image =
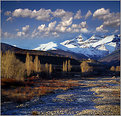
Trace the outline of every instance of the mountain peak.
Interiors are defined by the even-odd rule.
[[[60,49],[66,51],[74,52],[80,54],[84,54],[85,56],[93,58],[97,57],[99,57],[97,58],[102,57],[108,54],[113,52],[118,47],[116,46],[120,46],[120,42],[118,42],[117,38],[116,40],[114,35],[112,35],[104,37],[99,36],[94,34],[95,35],[92,35],[88,40],[85,36],[81,34],[75,38],[63,41],[63,42],[56,44],[58,43],[51,42],[44,44],[39,44],[41,45],[33,50],[41,50],[45,51],[50,50],[55,50]]]
[[[50,50],[56,50],[58,45],[56,44],[58,43],[51,42],[44,44],[40,44],[40,46],[32,50],[41,50],[45,51]]]

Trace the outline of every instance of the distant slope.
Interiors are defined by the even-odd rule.
[[[101,62],[107,64],[111,66],[113,65],[114,66],[119,66],[120,64],[120,50],[121,49],[117,50],[108,55],[103,58],[99,60]]]
[[[22,49],[17,47],[15,47],[11,45],[5,43],[1,43],[1,51],[4,52],[8,51],[8,50],[15,53],[26,54],[27,53],[35,55],[52,55],[52,54],[46,51],[42,51],[38,50],[37,51],[33,50]]]
[[[23,62],[25,62],[26,58],[26,54],[29,53],[33,58],[34,61],[35,56],[38,55],[38,57],[41,63],[42,64],[49,63],[47,64],[62,65],[63,63],[63,61],[70,60],[72,65],[78,65],[81,63],[77,61],[78,60],[72,59],[71,58],[56,54],[57,53],[51,53],[51,50],[50,52],[48,51],[43,51],[29,50],[21,49],[4,43],[1,43],[1,51],[4,52],[8,51],[8,50],[15,53],[16,57]]]
[[[87,59],[87,57],[85,55],[81,54],[77,54],[73,52],[65,51],[57,49],[59,50],[55,50],[44,51],[38,50],[29,50],[23,49],[16,47],[15,47],[11,45],[9,45],[5,43],[1,43],[1,48],[2,52],[5,52],[9,50],[17,54],[26,54],[27,52],[32,55],[38,55],[53,56],[59,56],[72,58],[78,60]]]
[[[79,54],[72,52],[61,50],[57,49],[59,50],[52,50],[48,51],[48,52],[56,54],[63,56],[72,58],[78,60],[87,59],[89,58],[82,54]]]

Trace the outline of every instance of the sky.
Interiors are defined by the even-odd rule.
[[[81,34],[85,35],[88,38],[92,36],[93,34],[100,35],[104,35],[119,34],[120,32],[120,2],[118,1],[64,1],[12,1],[14,2],[8,1],[2,1],[1,4],[1,30],[0,28],[1,34],[1,42],[7,43],[11,45],[14,45],[21,48],[28,49],[32,49],[39,46],[39,44],[46,43],[52,41],[57,42],[61,42],[68,39],[71,39]]]

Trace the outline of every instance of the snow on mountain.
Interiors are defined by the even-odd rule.
[[[44,51],[51,50],[56,50],[57,48],[57,44],[53,42],[50,42],[46,44],[40,44],[40,46],[32,50],[40,50]]]
[[[120,40],[119,36],[113,35],[103,37],[95,35],[94,35],[88,39],[84,36],[81,33],[79,36],[73,39],[67,40],[58,44],[53,42],[50,42],[46,44],[39,44],[41,45],[33,50],[41,50],[45,51],[50,50],[63,49],[61,50],[73,52],[80,54],[84,54],[86,56],[95,58],[93,57],[102,57],[110,53],[111,53],[117,49],[120,45]]]

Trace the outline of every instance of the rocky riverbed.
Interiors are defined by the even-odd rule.
[[[37,115],[120,115],[120,78],[118,77],[100,77],[98,78],[94,78],[78,79],[79,86],[74,87],[67,90],[55,90],[55,92],[51,93],[48,94],[40,97],[36,97],[31,100],[21,104],[14,103],[10,102],[6,102],[2,103],[1,112],[2,110],[2,115],[31,115],[31,114],[35,115],[39,114]]]

